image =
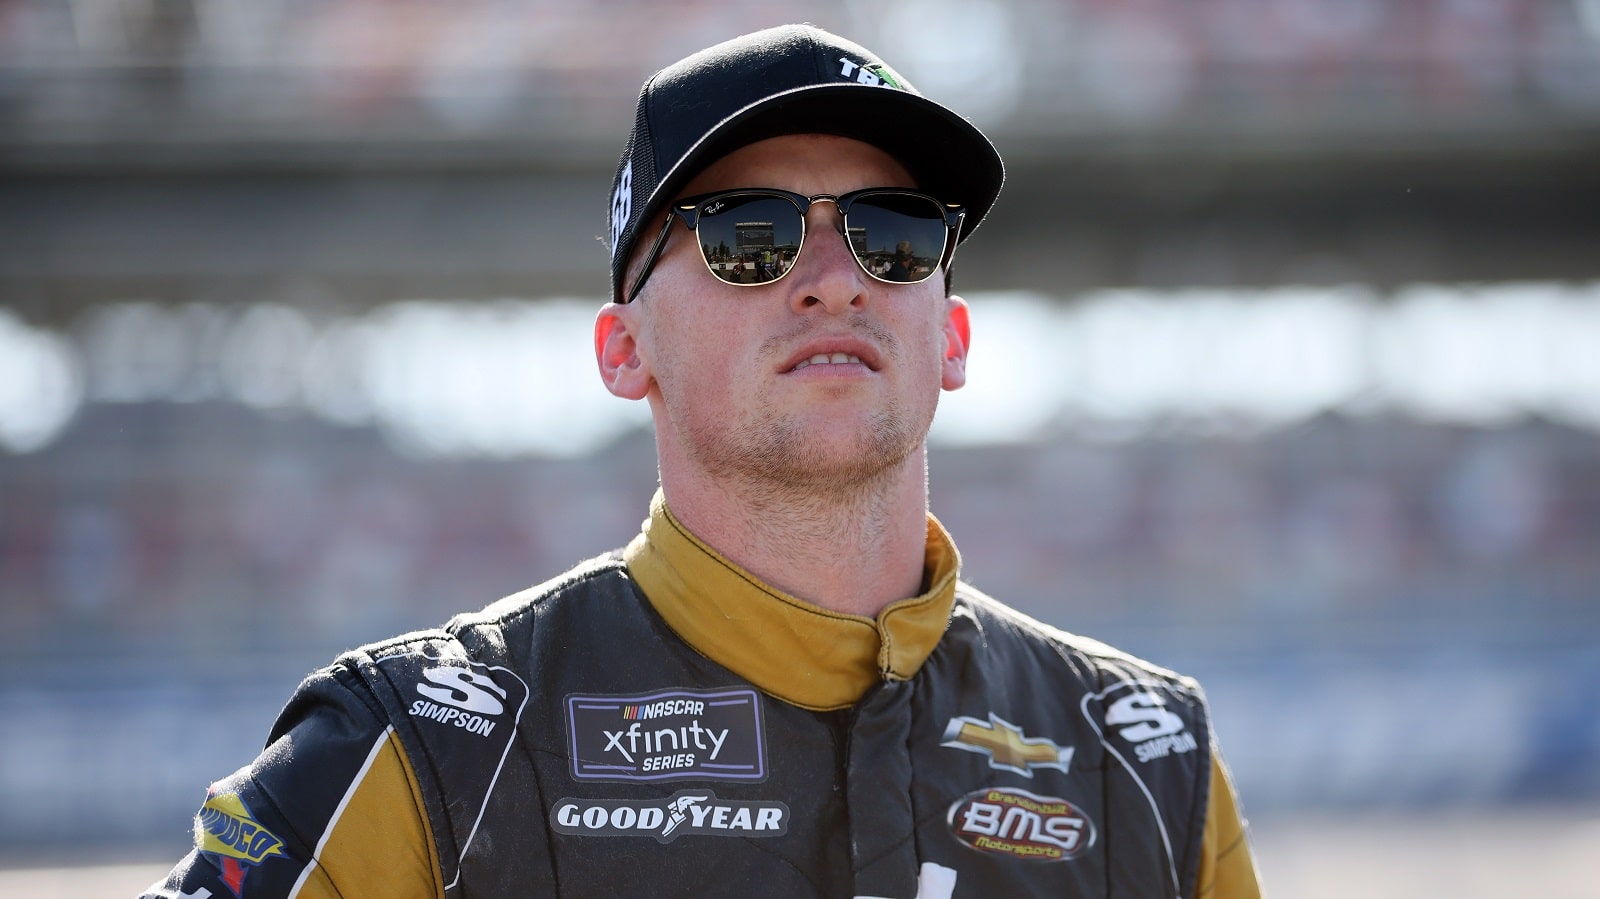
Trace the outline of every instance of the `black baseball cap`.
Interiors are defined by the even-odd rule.
[[[857,44],[808,24],[787,25],[747,34],[700,51],[655,73],[641,88],[634,125],[613,180],[609,216],[612,297],[619,300],[628,261],[644,224],[654,218],[706,166],[740,147],[770,137],[804,132],[847,136],[880,147],[908,169],[920,188],[944,202],[963,204],[967,212],[958,240],[964,240],[989,211],[1005,180],[1002,159],[988,138],[964,117],[924,96],[876,55]]]

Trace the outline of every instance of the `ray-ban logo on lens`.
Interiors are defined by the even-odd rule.
[[[572,776],[579,780],[630,781],[661,781],[685,779],[751,782],[767,778],[764,732],[758,694],[752,689],[706,690],[673,689],[638,695],[569,695],[567,701]]]

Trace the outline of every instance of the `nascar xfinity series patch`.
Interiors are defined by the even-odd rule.
[[[566,698],[572,777],[584,781],[665,781],[681,779],[750,782],[764,781],[769,773],[759,694],[752,688],[713,690],[670,689],[635,695],[571,695]]]

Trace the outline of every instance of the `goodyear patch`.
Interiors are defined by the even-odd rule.
[[[550,824],[556,832],[578,836],[646,836],[664,844],[686,835],[739,837],[744,838],[782,836],[788,832],[789,807],[782,802],[765,800],[747,801],[719,799],[712,791],[680,791],[668,798],[636,800],[561,799],[552,810]]]

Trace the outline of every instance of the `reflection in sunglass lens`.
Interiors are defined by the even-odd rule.
[[[701,209],[697,231],[702,253],[713,274],[730,283],[750,284],[774,280],[792,264],[799,250],[802,237],[803,220],[797,207],[785,198],[745,193],[714,199]]]
[[[700,208],[696,231],[704,259],[715,276],[728,283],[753,284],[775,280],[789,270],[799,253],[804,233],[804,217],[795,203],[784,197],[758,193],[735,193],[712,198]],[[865,271],[881,281],[916,282],[929,278],[940,262],[948,234],[942,209],[928,197],[886,192],[854,196],[844,214],[850,248]]]
[[[927,198],[893,193],[862,195],[851,204],[845,218],[852,248],[865,270],[881,280],[897,282],[920,282],[931,275],[941,259],[947,234],[942,210]]]

